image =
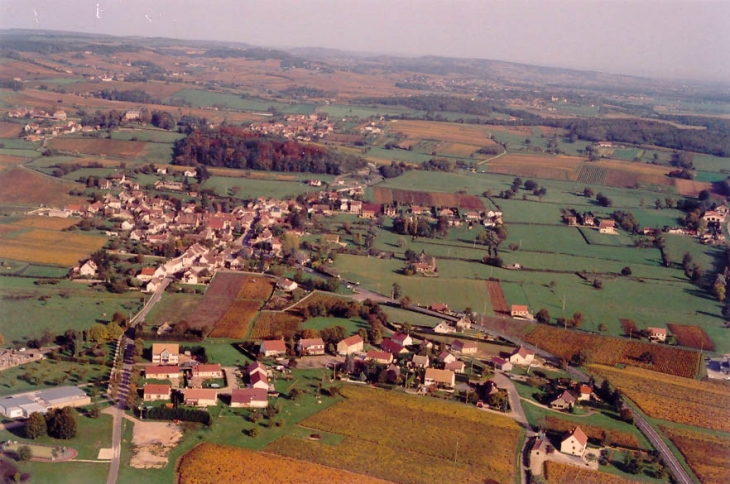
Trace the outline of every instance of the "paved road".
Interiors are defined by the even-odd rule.
[[[130,375],[133,368],[133,359],[134,341],[126,336],[123,336],[121,340],[123,357],[117,360],[117,365],[121,360],[122,364],[121,370],[122,374],[121,381],[118,387],[117,400],[113,408],[113,414],[112,457],[108,476],[107,480],[107,484],[116,484],[121,461],[122,424],[125,413],[126,399],[129,388]],[[169,278],[166,278],[141,311],[132,318],[130,326],[133,326],[142,321],[155,304],[160,300],[166,288],[173,281]],[[113,371],[117,371],[120,369],[115,367]]]
[[[678,483],[683,484],[694,484],[693,480],[681,465],[679,461],[664,442],[660,435],[655,431],[641,415],[632,408],[630,408],[636,424],[639,429],[651,442],[658,451],[666,464],[670,468]]]
[[[510,406],[512,411],[510,416],[516,420],[526,431],[526,437],[519,455],[521,474],[521,480],[522,484],[526,484],[529,482],[527,476],[527,469],[525,465],[525,455],[527,451],[527,447],[531,441],[531,437],[536,435],[529,423],[523,410],[519,394],[512,380],[501,372],[497,371],[493,379],[497,386],[507,390]]]

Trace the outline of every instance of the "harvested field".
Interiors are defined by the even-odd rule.
[[[634,484],[635,481],[628,480],[616,475],[586,469],[569,464],[564,464],[548,460],[545,464],[545,478],[549,484],[581,483],[582,484]]]
[[[465,210],[484,211],[484,205],[479,197],[471,195],[464,195],[453,193],[427,192],[394,189],[390,189],[379,187],[374,187],[375,203],[381,204],[396,201],[404,204],[417,205],[429,207],[435,206],[448,207],[457,207]]]
[[[303,319],[300,315],[287,312],[261,311],[248,338],[253,340],[266,339],[274,339],[291,335],[300,330]]]
[[[584,164],[581,168],[577,178],[577,182],[588,184],[604,184],[608,171],[604,168],[600,168],[594,165],[590,164]]]
[[[629,433],[610,429],[608,432],[612,445],[633,449],[641,449],[642,447],[636,436]],[[545,417],[547,429],[554,432],[563,433],[571,432],[577,425],[574,421],[563,419],[549,415]],[[596,426],[588,425],[581,423],[580,428],[585,432],[588,437],[598,443],[602,442],[606,436],[606,429]]]
[[[10,224],[0,224],[0,236],[11,233],[19,231],[24,229],[22,226]]]
[[[129,158],[134,158],[139,156],[146,145],[144,142],[105,139],[73,138],[53,138],[50,143],[50,148],[71,153],[81,153],[102,156]]]
[[[486,126],[478,125],[472,125],[457,123],[451,123],[411,120],[399,120],[396,122],[390,122],[388,125],[390,131],[396,133],[400,133],[414,140],[434,140],[471,145],[476,147],[473,151],[481,147],[495,144],[492,140],[488,138],[490,130]]]
[[[0,122],[0,138],[8,138],[15,137],[21,133],[23,126],[17,123],[9,122]]]
[[[238,484],[242,483],[275,484],[286,482],[301,484],[317,484],[327,482],[345,482],[355,484],[384,484],[388,482],[376,478],[335,469],[313,463],[265,453],[256,452],[238,447],[204,443],[197,446],[182,457],[178,471],[179,477],[178,484]]]
[[[609,380],[611,384],[632,400],[648,415],[655,418],[717,431],[730,432],[730,388],[724,383],[708,381],[700,381],[650,371],[638,368],[630,368],[620,369],[602,365],[589,365],[590,370],[600,376]]]
[[[677,178],[673,180],[676,188],[680,195],[687,197],[697,197],[701,191],[705,190],[712,191],[713,187],[712,183],[690,180],[686,180]]]
[[[97,236],[40,229],[32,229],[12,237],[0,238],[0,257],[40,264],[71,267],[103,246],[106,242],[106,238]]]
[[[507,303],[499,281],[486,281],[487,288],[493,311],[496,316],[510,316],[510,309]]]
[[[304,427],[342,435],[344,439],[337,445],[327,445],[295,437],[284,437],[266,447],[267,451],[298,458],[303,458],[325,465],[342,468],[359,473],[364,473],[402,483],[442,483],[446,474],[450,482],[483,484],[486,476],[501,484],[512,483],[516,476],[517,463],[516,459],[521,430],[514,421],[503,416],[476,411],[472,408],[430,398],[410,396],[399,393],[363,387],[346,386],[341,389],[344,400],[302,422]],[[458,455],[453,451],[458,441],[459,445]],[[407,436],[403,431],[408,428]]]
[[[591,362],[599,364],[610,365],[622,364],[644,368],[655,371],[688,378],[693,378],[698,370],[701,355],[697,352],[667,346],[577,332],[540,324],[536,326],[525,338],[527,342],[569,361],[575,355],[583,350],[589,353]],[[640,358],[647,353],[651,355],[652,363],[641,363]]]
[[[690,430],[664,426],[660,426],[661,430],[681,452],[688,464],[703,484],[724,484],[730,482],[730,451],[727,444],[730,439],[730,435],[720,436]]]
[[[574,157],[550,156],[524,155],[507,155],[487,163],[489,173],[509,174],[524,177],[574,181],[578,178],[577,170],[583,162],[582,158]]]
[[[71,189],[80,187],[80,185],[53,179],[24,168],[13,168],[3,172],[0,176],[0,203],[36,206],[42,204],[58,207],[62,207],[70,203],[79,203],[79,199],[67,194]]]
[[[707,333],[700,326],[692,325],[668,324],[668,328],[675,336],[678,342],[681,346],[685,346],[702,350],[714,352],[715,351],[715,347],[714,343]]]
[[[262,276],[246,276],[245,282],[237,294],[236,299],[247,299],[261,301],[265,301],[269,299],[274,289],[275,284],[273,280]]]
[[[8,166],[18,165],[28,160],[25,157],[0,154],[0,168]]]
[[[456,156],[466,157],[475,152],[478,148],[473,145],[464,144],[458,143],[446,143],[441,145],[438,149],[438,153],[447,155]]]
[[[231,300],[235,299],[243,286],[247,281],[247,276],[242,274],[218,271],[212,280],[205,294],[206,297],[221,297]]]
[[[210,333],[210,337],[219,338],[229,338],[240,339],[245,337],[248,332],[251,323],[261,305],[261,301],[243,300],[236,300],[229,307],[225,313],[215,325],[214,330]]]

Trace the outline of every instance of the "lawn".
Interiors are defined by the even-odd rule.
[[[440,318],[434,317],[423,314],[410,311],[403,309],[387,306],[382,306],[383,310],[388,316],[390,321],[394,323],[408,323],[414,326],[418,326],[432,328],[438,325],[443,320]]]
[[[280,199],[293,198],[302,193],[318,191],[323,187],[310,187],[294,177],[291,181],[266,180],[240,177],[231,177],[213,176],[204,183],[204,188],[213,189],[218,195],[225,196],[233,196],[240,199],[249,199],[259,197],[271,197]],[[317,174],[312,177],[321,178]]]
[[[302,329],[312,329],[319,330],[336,326],[344,326],[347,336],[357,333],[359,329],[369,329],[370,327],[366,322],[360,319],[350,319],[330,317],[318,317],[314,318],[311,318],[302,323]]]
[[[43,389],[58,386],[59,384],[74,385],[92,382],[100,378],[107,378],[110,373],[110,368],[102,365],[94,365],[87,363],[76,363],[45,359],[8,369],[0,372],[0,396]],[[22,377],[27,374],[40,376],[40,383],[36,385]]]
[[[64,462],[51,463],[39,462],[17,463],[19,470],[25,473],[30,473],[32,484],[96,484],[105,482],[109,472],[110,465],[107,463],[92,463],[69,461]]]

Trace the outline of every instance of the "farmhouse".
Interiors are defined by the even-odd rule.
[[[359,335],[353,335],[338,342],[337,347],[337,353],[343,356],[355,353],[362,352],[364,343],[363,338]]]
[[[220,364],[200,364],[192,367],[192,377],[197,378],[223,378],[223,371]]]
[[[295,290],[296,288],[297,290],[298,285],[297,283],[291,280],[287,279],[282,279],[277,282],[277,287],[286,292],[290,292]]]
[[[444,313],[448,311],[448,305],[446,304],[438,303],[434,303],[430,305],[428,309],[432,311]]]
[[[616,233],[615,228],[615,221],[611,220],[602,220],[599,224],[599,232],[605,234],[614,234]]]
[[[96,263],[92,260],[87,260],[84,264],[80,266],[79,271],[78,270],[80,276],[84,276],[91,277],[95,276],[97,271],[97,267]]]
[[[590,386],[586,385],[580,385],[579,390],[578,400],[581,401],[589,401],[593,392],[593,390]]]
[[[550,407],[555,410],[568,410],[572,409],[575,404],[577,399],[568,391],[566,389],[559,397],[554,400],[550,402]]]
[[[393,359],[393,354],[383,351],[370,350],[366,352],[365,361],[373,361],[380,364],[388,364],[392,363]]]
[[[561,452],[567,454],[582,457],[585,452],[588,440],[588,438],[584,432],[577,426],[561,443]]]
[[[424,386],[436,386],[453,387],[455,383],[455,375],[453,371],[447,370],[442,370],[431,368],[427,368],[424,377]]]
[[[402,346],[409,346],[413,344],[413,341],[410,335],[400,332],[396,332],[391,336],[391,340],[398,344]]]
[[[215,406],[217,403],[217,389],[186,389],[184,392],[184,403],[185,405],[201,407]]]
[[[433,273],[437,272],[437,266],[435,257],[426,255],[423,251],[419,256],[418,261],[414,265],[415,269],[417,273]]]
[[[514,318],[531,318],[528,306],[524,305],[516,305],[512,304],[510,314]]]
[[[511,371],[513,367],[512,363],[509,361],[499,357],[494,357],[490,360],[495,369],[503,371]]]
[[[162,384],[148,384],[150,383],[144,385],[143,390],[143,401],[148,402],[162,400],[170,400],[171,387],[170,385]]]
[[[513,364],[518,365],[530,365],[534,360],[534,351],[528,349],[521,346],[512,352],[508,360]]]
[[[652,341],[662,342],[666,341],[667,329],[665,328],[648,327],[647,332],[648,338]]]
[[[262,341],[259,349],[259,353],[265,357],[269,357],[276,356],[285,355],[287,350],[286,343],[282,340],[264,340]]]
[[[454,340],[451,346],[452,351],[458,352],[464,354],[473,354],[477,353],[478,349],[477,343],[474,341],[470,341]]]
[[[166,380],[169,379],[176,379],[180,377],[180,370],[178,366],[172,365],[154,365],[145,367],[144,371],[145,375],[145,378],[152,379]]]
[[[450,325],[449,324],[449,323],[445,321],[441,321],[437,326],[433,328],[434,333],[441,334],[447,334],[456,332],[456,329]]]
[[[230,406],[233,408],[264,408],[268,407],[268,399],[266,390],[254,388],[247,388],[245,389],[233,389],[231,395],[231,402]]]
[[[301,355],[325,355],[325,346],[324,341],[320,338],[309,338],[307,339],[301,339],[297,344],[297,349]]]
[[[543,465],[548,455],[555,451],[549,441],[543,437],[538,437],[533,444],[530,453],[530,468],[532,475],[542,475],[543,471]]]
[[[161,343],[152,345],[152,363],[177,364],[179,361],[179,344]]]

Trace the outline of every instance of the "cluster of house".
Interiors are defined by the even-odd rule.
[[[577,402],[590,400],[593,394],[593,389],[588,385],[577,383],[571,383],[568,388],[564,388],[562,392],[554,399],[550,403],[550,408],[554,410],[569,411],[575,406]]]
[[[293,114],[284,116],[283,122],[265,123],[254,123],[249,126],[249,130],[260,133],[277,135],[290,139],[308,142],[314,139],[320,139],[325,137],[334,131],[334,127],[332,123],[325,118],[323,119],[317,114],[304,115]]]
[[[67,120],[67,115],[65,111],[61,110],[57,110],[51,114],[41,109],[35,108],[20,108],[9,111],[8,116],[12,118],[29,118],[42,121],[28,123],[24,126],[23,131],[26,140],[31,141],[37,141],[47,137],[53,137],[61,135],[82,132],[92,132],[96,129],[91,126],[83,126],[72,120]]]
[[[223,370],[219,364],[199,364],[193,361],[180,362],[179,344],[154,344],[152,350],[153,365],[145,367],[145,378],[150,379],[175,381],[186,375],[194,387],[182,389],[182,400],[185,405],[196,407],[207,407],[217,405],[219,396],[224,393],[230,396],[230,406],[236,408],[264,408],[268,406],[268,393],[270,386],[268,382],[268,369],[257,361],[246,367],[250,385],[245,388],[233,388],[229,391],[225,391],[218,388],[202,388],[202,381],[212,379],[221,379],[224,375]],[[149,402],[170,400],[173,390],[171,384],[164,384],[146,383],[143,388],[143,401]]]
[[[423,217],[432,222],[441,217],[445,218],[450,226],[455,227],[461,226],[465,223],[470,224],[481,224],[487,227],[494,227],[503,223],[502,219],[503,215],[501,211],[490,210],[484,211],[462,211],[457,208],[440,207],[432,206],[406,205],[404,206],[394,203],[383,206],[383,211],[386,216],[395,217],[399,215],[407,217],[411,220],[415,220],[419,217]]]
[[[84,391],[77,387],[73,386],[62,386],[39,391],[26,393],[0,398],[0,414],[8,418],[28,418],[30,414],[36,412],[44,414],[53,409],[67,407],[79,407],[91,404],[91,399]]]
[[[570,226],[580,226],[595,227],[597,226],[600,233],[611,234],[616,234],[616,225],[615,221],[610,219],[598,220],[596,216],[590,212],[579,212],[572,208],[563,213],[563,219],[566,224]]]
[[[270,244],[269,254],[279,256],[283,246],[281,238],[273,235],[272,230],[290,211],[290,202],[261,198],[247,204],[236,207],[229,213],[201,212],[198,205],[190,202],[177,209],[172,201],[150,197],[138,190],[130,189],[115,195],[108,193],[100,201],[83,205],[68,205],[59,215],[64,216],[76,215],[86,217],[102,214],[106,218],[120,219],[119,234],[154,250],[158,250],[170,241],[180,239],[189,244],[183,254],[168,261],[153,270],[148,268],[137,274],[137,278],[146,283],[145,291],[154,291],[166,276],[180,275],[183,283],[196,284],[201,283],[201,273],[211,275],[220,268],[236,269],[245,264],[245,260],[253,255],[255,250],[249,246],[262,242]],[[75,270],[79,275],[93,277],[97,269],[87,262],[78,266]],[[261,230],[249,238],[251,244],[244,245],[245,236],[255,226]],[[235,238],[233,230],[239,230],[245,234]],[[294,230],[293,235],[303,235],[303,230]],[[46,211],[46,215],[57,215]]]

